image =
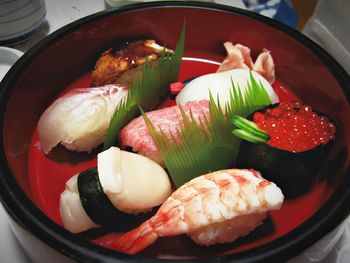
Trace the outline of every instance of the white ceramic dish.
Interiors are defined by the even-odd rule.
[[[20,51],[12,48],[4,47],[0,47],[0,80],[5,76],[7,72],[16,61],[21,57],[23,53]]]

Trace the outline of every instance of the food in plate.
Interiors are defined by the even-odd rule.
[[[167,174],[162,167],[153,161],[143,156],[134,153],[123,151],[116,147],[113,147],[98,154],[97,161],[97,169],[90,169],[72,177],[66,184],[66,188],[61,195],[60,200],[60,214],[65,228],[74,233],[81,232],[96,227],[101,224],[111,222],[115,225],[129,223],[134,220],[135,214],[146,212],[163,203],[171,193],[171,184]]]
[[[285,102],[269,107],[262,112],[256,112],[253,116],[253,120],[257,125],[258,127],[267,132],[270,136],[270,139],[266,142],[272,147],[296,153],[306,151],[318,146],[327,144],[331,140],[335,139],[335,135],[336,129],[335,124],[331,122],[328,118],[314,112],[311,106],[303,104],[298,101],[293,101],[291,102]]]
[[[182,52],[181,45],[174,54],[169,50],[156,44],[152,39],[129,44],[126,48],[112,51],[116,61],[100,62],[91,77],[96,79],[96,74],[101,78],[111,74],[117,75],[126,81],[120,81],[113,78],[113,81],[101,81],[97,83],[119,82],[98,87],[91,87],[73,90],[58,99],[44,112],[39,121],[38,128],[40,145],[46,154],[55,146],[60,143],[70,150],[75,151],[85,151],[89,152],[103,142],[110,141],[106,144],[113,144],[115,135],[108,134],[110,123],[119,125],[136,115],[140,106],[147,110],[151,109],[156,106],[169,90],[166,84],[176,78],[180,67]],[[160,57],[156,66],[150,64]],[[123,67],[125,63],[130,63],[129,67]],[[119,83],[127,83],[128,87]],[[145,66],[135,67],[141,64]],[[147,74],[147,78],[142,77]],[[154,53],[157,49],[158,53]]]
[[[60,143],[68,149],[74,151],[84,151],[89,152],[102,143],[107,133],[110,121],[115,111],[116,107],[119,103],[127,94],[127,89],[123,86],[113,84],[99,87],[89,88],[79,88],[71,90],[67,93],[53,102],[45,111],[40,118],[38,124],[38,130],[40,146],[44,153],[49,153],[54,147]]]
[[[209,92],[215,98],[219,97],[222,108],[224,108],[226,103],[230,98],[230,93],[232,89],[232,83],[237,87],[239,87],[240,92],[244,95],[249,88],[249,84],[251,76],[264,87],[273,103],[279,102],[278,96],[266,79],[262,77],[259,73],[252,71],[248,69],[232,69],[227,71],[213,73],[201,76],[193,80],[186,85],[176,97],[177,104],[182,105],[190,101],[198,100],[202,100],[204,99],[209,100]]]
[[[242,141],[237,162],[238,167],[253,167],[263,173],[268,180],[271,180],[280,186],[286,197],[294,197],[304,193],[309,190],[315,183],[323,163],[325,162],[332,147],[335,138],[336,128],[335,124],[326,117],[314,111],[311,106],[303,104],[298,101],[290,101],[270,106],[265,109],[255,112],[252,116],[252,121],[245,125],[241,134]],[[250,131],[252,126],[257,128],[267,135],[264,140],[259,134],[252,134]],[[235,123],[240,127],[239,121]]]
[[[232,169],[213,172],[196,178],[188,182],[176,190],[162,205],[154,216],[135,229],[125,234],[119,239],[108,245],[119,251],[130,254],[137,253],[153,243],[160,237],[188,234],[197,244],[207,246],[219,243],[231,242],[241,236],[247,235],[265,219],[269,210],[275,210],[280,208],[284,199],[281,191],[275,184],[263,179],[259,173],[253,170],[247,170]]]
[[[197,77],[188,83],[176,98],[177,105],[157,107],[165,99],[171,99],[169,86],[177,80],[180,70],[184,39],[183,33],[174,53],[150,40],[133,42],[120,49],[108,49],[100,57],[91,76],[93,85],[105,86],[71,90],[55,101],[43,114],[38,123],[39,140],[42,150],[47,154],[58,142],[73,151],[91,151],[103,142],[106,150],[97,155],[97,166],[83,171],[69,179],[60,197],[60,217],[65,228],[74,233],[79,233],[93,228],[106,227],[112,231],[127,231],[139,225],[136,229],[106,242],[102,239],[96,243],[130,254],[137,253],[153,243],[158,237],[188,234],[197,244],[208,246],[213,244],[230,242],[249,233],[265,219],[269,210],[280,209],[285,196],[289,197],[293,191],[301,189],[300,185],[308,185],[306,170],[315,171],[316,167],[309,165],[313,162],[317,163],[317,169],[324,159],[314,158],[315,152],[321,145],[296,153],[273,144],[275,138],[274,129],[269,130],[265,124],[278,124],[270,121],[278,122],[285,113],[280,108],[289,105],[288,114],[299,117],[309,114],[310,108],[299,105],[297,110],[294,102],[281,102],[272,84],[275,80],[275,67],[270,51],[264,50],[253,63],[249,48],[239,44],[224,43],[228,55],[216,72]],[[284,152],[276,156],[266,154],[259,146]],[[302,170],[298,170],[301,166],[289,154],[307,159]],[[239,115],[238,128],[231,134],[237,121],[231,122],[231,116]],[[243,119],[258,110],[253,116],[255,124]],[[261,144],[251,143],[236,137],[243,135],[251,141]],[[261,113],[266,121],[264,125],[257,120]],[[298,175],[290,176],[291,165]],[[286,183],[279,178],[288,178],[292,183]],[[153,217],[151,212],[159,207],[158,211]],[[322,150],[322,158],[326,156],[327,151]],[[266,107],[266,115],[261,109]],[[277,111],[283,112],[277,117]],[[330,147],[328,142],[324,148]]]
[[[132,121],[121,130],[120,137],[120,143],[122,147],[131,147],[133,151],[144,155],[162,165],[163,165],[163,161],[155,144],[152,138],[148,128],[142,116],[140,116]],[[169,136],[171,134],[176,137],[179,126],[182,121],[180,109],[178,105],[164,108],[146,113],[147,117],[151,120],[156,129],[161,130]],[[209,100],[202,100],[200,101],[192,101],[185,104],[182,108],[189,117],[190,113],[199,122],[204,122],[204,116],[209,117]]]
[[[147,62],[156,62],[163,52],[172,52],[171,50],[159,45],[153,40],[140,40],[128,43],[124,43],[121,47],[110,48],[102,53],[102,54],[97,61],[94,69],[92,73],[92,86],[100,86],[108,84],[115,84],[117,83],[129,87],[130,83],[130,80],[139,74],[142,74],[142,67]]]
[[[227,52],[227,56],[218,68],[217,72],[222,72],[230,70],[240,68],[245,69],[249,69],[258,73],[262,76],[271,84],[273,84],[275,80],[275,66],[273,58],[268,50],[264,49],[262,53],[259,54],[254,63],[251,56],[251,50],[247,47],[243,45],[239,44],[234,45],[230,42],[225,42],[224,46]]]
[[[257,58],[254,64],[249,50],[249,48],[243,45],[239,44],[234,45],[230,42],[225,42],[224,46],[227,52],[227,56],[220,65],[215,73],[207,74],[196,78],[189,82],[179,93],[176,97],[176,103],[182,105],[189,101],[206,99],[209,100],[209,92],[215,98],[219,98],[222,107],[224,108],[227,101],[229,101],[232,84],[239,88],[240,92],[244,94],[248,90],[251,76],[264,87],[273,103],[279,102],[278,96],[271,86],[275,80],[275,65],[272,57],[269,51],[265,49]]]

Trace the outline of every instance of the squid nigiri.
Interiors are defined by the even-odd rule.
[[[117,106],[122,99],[126,96],[128,91],[125,87],[118,85],[106,85],[101,87],[89,88],[81,88],[72,90],[63,96],[59,98],[47,108],[40,118],[38,124],[39,142],[41,148],[47,155],[53,147],[60,143],[68,149],[74,151],[84,151],[89,152],[102,143],[107,133],[110,121]]]
[[[221,107],[225,110],[225,105],[230,99],[232,88],[232,84],[239,89],[239,90],[244,96],[251,85],[251,77],[264,88],[273,104],[279,102],[279,97],[267,80],[258,73],[249,69],[230,69],[232,70],[207,74],[196,78],[189,82],[180,92],[176,97],[177,104],[182,105],[186,104],[188,102],[198,100],[209,100],[210,92],[214,98],[219,98]]]
[[[172,194],[163,204],[155,215],[135,229],[115,240],[104,245],[101,240],[100,244],[128,254],[135,254],[152,244],[160,237],[171,236],[183,234],[189,235],[194,242],[200,245],[208,246],[213,244],[231,242],[241,236],[246,235],[262,222],[267,215],[267,211],[280,209],[284,198],[282,192],[275,184],[262,178],[259,172],[252,170],[229,169],[214,172],[196,178],[183,185]]]
[[[194,79],[187,84],[176,97],[177,104],[183,105],[189,101],[209,99],[209,90],[214,97],[214,98],[219,97],[222,108],[225,108],[225,102],[229,100],[232,84],[233,83],[244,95],[249,86],[250,78],[252,75],[256,81],[261,84],[268,94],[271,100],[272,104],[279,102],[278,96],[271,86],[275,80],[275,66],[274,61],[269,51],[265,49],[259,54],[254,63],[251,54],[251,50],[247,47],[240,44],[233,45],[231,42],[225,42],[224,46],[227,52],[227,56],[218,68],[216,73],[207,74]]]

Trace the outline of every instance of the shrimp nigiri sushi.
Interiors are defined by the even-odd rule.
[[[160,237],[188,234],[196,244],[207,246],[219,243],[231,242],[241,236],[246,235],[262,222],[267,217],[267,211],[279,209],[282,204],[284,197],[280,189],[273,183],[262,178],[259,172],[252,170],[231,169],[213,172],[196,178],[188,182],[176,190],[162,205],[156,214],[138,227],[106,245],[101,240],[100,244],[125,253],[134,254],[144,249],[156,241]]]
[[[50,106],[46,110],[39,119],[38,126],[39,140],[40,146],[44,153],[48,154],[54,146],[60,143],[68,149],[74,151],[85,151],[89,152],[102,143],[107,133],[110,121],[118,104],[126,96],[128,91],[125,87],[118,85],[106,85],[101,87],[89,88],[83,88],[73,89],[63,96],[59,98]]]

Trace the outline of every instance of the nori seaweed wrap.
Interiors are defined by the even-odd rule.
[[[327,159],[329,153],[334,143],[334,134],[329,136],[328,140],[324,143],[320,143],[314,147],[307,150],[299,151],[302,147],[296,142],[296,147],[300,149],[297,151],[291,151],[287,149],[282,149],[268,143],[274,138],[271,138],[265,143],[256,143],[242,139],[237,160],[237,168],[253,168],[261,172],[263,177],[277,184],[282,189],[283,193],[287,198],[291,198],[299,196],[311,190],[318,180],[322,166]],[[272,114],[270,117],[278,119],[281,115],[273,116],[272,109],[280,108],[280,104],[275,104],[264,109],[258,112],[265,114]],[[315,118],[319,117],[328,122],[328,118],[315,113],[309,106],[304,106],[309,110],[312,110],[306,114],[312,114]],[[296,103],[299,106],[291,108],[297,115],[302,107],[300,103]],[[305,126],[308,122],[312,123],[312,121],[304,121],[301,123]],[[333,130],[335,133],[335,125],[329,122]],[[255,119],[252,114],[248,119]],[[271,136],[275,136],[267,132]],[[282,103],[282,108],[285,106]]]

